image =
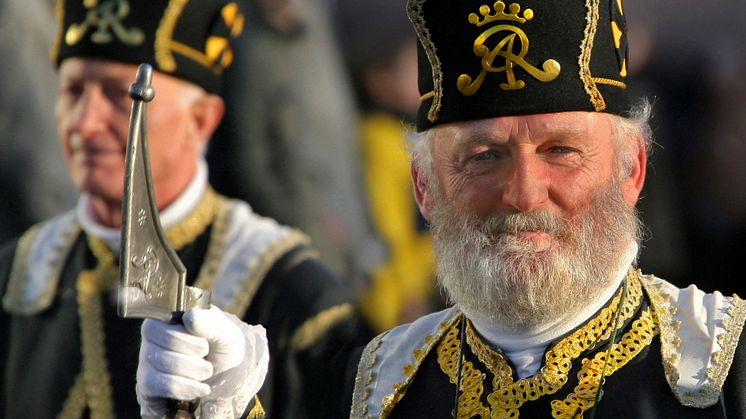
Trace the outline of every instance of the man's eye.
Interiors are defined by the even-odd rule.
[[[62,88],[62,93],[68,96],[73,97],[79,97],[83,92],[83,86],[78,84],[69,84],[71,85],[67,85]]]
[[[558,154],[566,154],[574,152],[575,150],[569,147],[559,146],[554,146],[549,149],[550,154],[551,153]]]
[[[477,154],[474,158],[474,160],[479,161],[483,161],[492,160],[496,158],[497,158],[497,153],[493,151],[488,151]]]

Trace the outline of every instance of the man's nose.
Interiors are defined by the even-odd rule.
[[[92,88],[86,88],[83,92],[75,105],[74,116],[71,129],[84,138],[94,137],[106,129],[108,123],[107,118],[110,111],[110,105],[100,89]]]
[[[547,202],[549,195],[549,177],[546,168],[538,157],[534,154],[522,154],[514,157],[513,165],[504,185],[502,198],[503,204],[516,210],[522,212],[529,212],[538,209]]]

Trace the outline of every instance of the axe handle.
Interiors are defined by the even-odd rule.
[[[195,418],[194,413],[196,409],[198,404],[198,400],[187,401],[168,399],[167,404],[166,418],[173,419],[191,419]]]

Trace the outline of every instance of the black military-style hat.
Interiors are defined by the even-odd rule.
[[[136,64],[149,63],[157,70],[192,82],[212,93],[219,92],[222,72],[231,64],[233,57],[230,40],[243,32],[244,18],[236,3],[223,0],[57,0],[55,7],[57,30],[50,57],[57,66],[67,57],[91,57]]]
[[[538,0],[408,0],[408,13],[419,39],[419,86],[422,102],[417,119],[417,129],[421,131],[441,123],[504,116],[570,111],[600,111],[622,115],[629,110],[630,102],[627,92],[627,42],[626,27],[621,0],[580,0],[560,1]]]

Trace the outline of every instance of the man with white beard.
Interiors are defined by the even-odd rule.
[[[740,337],[746,315],[746,304],[738,297],[704,293],[693,286],[682,290],[635,267],[641,228],[634,209],[644,183],[650,138],[650,105],[633,105],[627,96],[626,29],[621,0],[556,2],[521,0],[513,3],[436,0],[409,0],[408,12],[420,42],[419,88],[423,98],[416,124],[421,136],[413,151],[412,178],[419,207],[432,226],[438,277],[454,306],[379,335],[364,348],[348,383],[351,398],[338,411],[340,417],[423,418],[585,418],[746,418],[746,349]]]

